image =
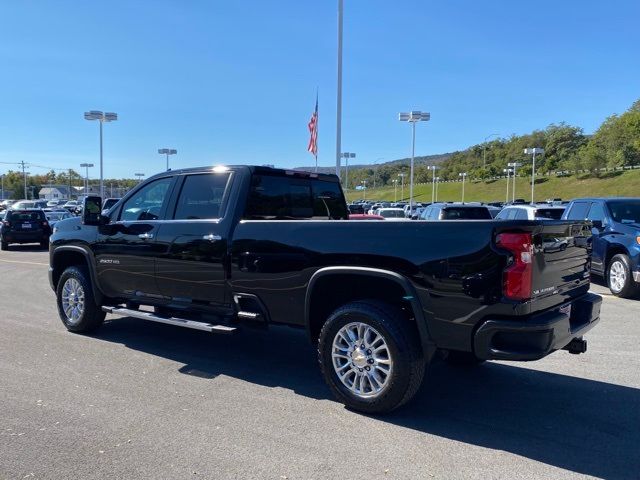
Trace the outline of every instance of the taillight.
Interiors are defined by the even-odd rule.
[[[502,233],[497,235],[496,242],[498,246],[507,250],[512,253],[513,257],[512,262],[503,270],[503,293],[505,297],[515,300],[523,300],[530,299],[532,295],[532,267],[533,251],[532,238],[530,233]]]

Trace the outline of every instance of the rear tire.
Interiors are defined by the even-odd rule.
[[[0,250],[4,251],[8,251],[9,249],[9,244],[7,242],[3,241],[1,242],[0,243]]]
[[[48,249],[49,247],[49,243],[48,239],[45,241],[41,241],[40,243],[40,247],[43,249]]]
[[[630,298],[636,296],[640,290],[637,284],[634,282],[630,265],[629,257],[624,254],[615,254],[609,263],[606,273],[606,280],[610,290],[613,295],[623,298]]]
[[[426,366],[425,357],[420,346],[418,332],[398,308],[375,300],[351,302],[339,308],[332,313],[323,326],[319,336],[318,353],[320,368],[325,380],[336,398],[352,410],[372,414],[392,411],[412,399],[422,383]]]
[[[93,293],[89,273],[86,267],[80,266],[73,266],[66,269],[62,274],[57,285],[57,303],[59,315],[67,330],[78,333],[84,333],[93,331],[102,325],[106,314],[96,302]]]

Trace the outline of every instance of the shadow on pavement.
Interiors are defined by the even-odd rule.
[[[422,388],[412,403],[393,413],[375,419],[422,432],[474,445],[505,451],[560,468],[602,478],[640,478],[640,390],[608,383],[489,362],[484,365],[468,369],[451,367],[443,363],[433,363]],[[131,319],[109,320],[96,335],[97,339],[123,344],[132,349],[167,358],[185,365],[179,371],[206,380],[225,375],[268,387],[282,387],[315,399],[331,398],[317,368],[314,349],[308,341],[305,332],[284,328],[275,328],[268,332],[245,331],[235,336],[217,336]],[[554,355],[566,355],[568,363],[574,359],[567,354],[559,352]]]

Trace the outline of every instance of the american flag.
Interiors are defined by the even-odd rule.
[[[318,126],[318,96],[316,99],[315,109],[310,120],[308,124],[308,128],[310,133],[310,138],[307,150],[315,156],[317,157],[317,148]]]

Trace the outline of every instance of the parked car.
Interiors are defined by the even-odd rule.
[[[424,220],[490,220],[493,218],[489,210],[486,206],[470,203],[435,203],[426,208],[419,219]]]
[[[14,209],[18,210],[31,209],[37,208],[36,206],[36,202],[32,200],[18,200],[11,205],[11,208]]]
[[[78,201],[72,200],[68,200],[63,206],[65,209],[73,213],[75,213],[75,211],[79,204]]]
[[[408,220],[405,215],[404,209],[399,208],[381,208],[377,210],[377,214],[382,217],[386,220],[395,221],[404,220]]]
[[[569,220],[590,220],[592,224],[593,241],[592,258],[592,273],[604,277],[611,292],[617,296],[627,298],[635,296],[640,292],[640,198],[586,198],[571,201],[565,211],[562,218]]]
[[[51,229],[43,211],[31,209],[21,209],[19,210],[11,209],[6,212],[0,228],[0,248],[3,250],[8,250],[10,244],[14,244],[39,243],[45,249],[48,245]]]
[[[50,208],[58,207],[63,205],[68,201],[65,199],[54,199],[47,202],[46,206]]]
[[[74,217],[71,213],[65,210],[57,211],[45,212],[45,216],[52,230],[55,227],[56,223],[62,220]]]
[[[349,220],[384,220],[385,218],[379,215],[359,214],[349,214]]]
[[[556,206],[545,204],[537,204],[533,205],[512,205],[504,208],[495,216],[496,220],[510,220],[514,219],[521,220],[557,220],[561,218],[565,208],[564,206]]]
[[[577,354],[587,350],[583,335],[599,321],[601,297],[589,292],[590,228],[588,222],[493,221],[429,222],[347,221],[348,210],[337,176],[258,167],[236,166],[165,171],[135,186],[107,215],[102,217],[100,197],[87,197],[83,216],[60,222],[51,238],[49,276],[61,321],[70,332],[87,332],[99,328],[107,313],[220,334],[232,334],[247,326],[288,325],[305,329],[318,352],[319,367],[333,395],[354,410],[375,414],[392,410],[409,401],[419,389],[426,367],[439,349],[447,361],[472,364],[492,359],[525,361],[539,359],[561,348]],[[548,252],[536,246],[547,236],[568,238],[568,247],[561,252]]]
[[[365,212],[364,208],[362,204],[349,204],[348,207],[350,214],[365,214]]]
[[[14,203],[16,202],[14,201],[16,200],[6,199],[0,202],[0,211],[3,211],[7,209]]]

